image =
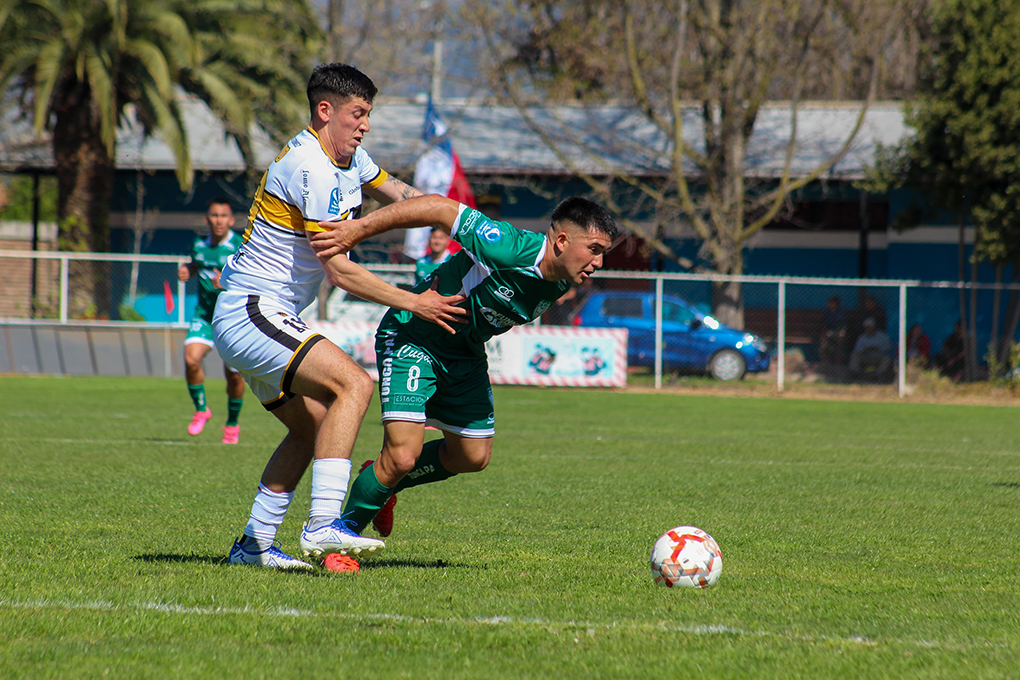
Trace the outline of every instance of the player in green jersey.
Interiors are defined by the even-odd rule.
[[[415,261],[415,285],[429,278],[433,271],[450,258],[452,254],[448,251],[449,241],[449,235],[439,227],[432,227],[428,245],[428,253]]]
[[[520,230],[507,223],[490,220],[481,213],[448,198],[431,195],[396,204],[312,237],[313,249],[324,259],[348,250],[365,238],[393,229],[438,224],[464,248],[437,269],[430,280],[417,285],[414,292],[432,286],[442,295],[466,294],[467,323],[455,326],[454,335],[392,308],[379,325],[376,340],[384,432],[382,453],[353,481],[343,516],[359,532],[371,521],[382,536],[390,534],[395,493],[414,486],[444,480],[456,474],[481,471],[489,462],[495,430],[495,416],[484,345],[489,338],[536,319],[570,288],[587,280],[602,264],[603,255],[617,236],[617,225],[604,207],[579,197],[565,199],[552,213],[550,231],[544,234]],[[444,438],[424,443],[425,423],[444,431]]]
[[[229,201],[218,196],[208,203],[205,219],[210,231],[209,235],[196,238],[191,248],[191,261],[178,269],[178,279],[185,282],[196,276],[199,284],[198,303],[184,343],[186,378],[189,393],[195,406],[195,413],[188,428],[189,435],[198,435],[212,415],[206,401],[204,383],[205,377],[202,361],[214,345],[211,323],[217,299],[223,289],[219,283],[220,272],[228,257],[235,253],[243,238],[231,230],[235,220]],[[239,415],[242,407],[245,384],[241,376],[226,366],[224,371],[227,383],[228,413],[221,443],[236,444],[239,439]]]

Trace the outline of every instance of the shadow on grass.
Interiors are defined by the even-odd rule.
[[[448,562],[440,559],[434,560],[396,559],[377,559],[361,563],[361,569],[392,568],[441,569],[487,569],[484,565],[457,563]]]
[[[487,569],[484,565],[453,563],[439,559],[435,560],[397,559],[389,560],[383,559],[361,562],[361,569],[392,568],[441,569]],[[161,563],[177,564],[198,563],[227,566],[226,556],[191,555],[175,554],[148,554],[136,555],[131,559],[152,564]],[[293,570],[282,570],[286,573],[301,574],[308,576],[317,576],[330,575],[330,572],[315,570],[295,569]]]
[[[131,559],[149,563],[194,563],[217,564],[226,564],[226,557],[222,555],[212,556],[203,555],[159,554],[144,554],[135,556]]]
[[[992,486],[999,487],[1015,489],[1020,489],[1020,482],[1000,482],[998,483],[993,483]]]

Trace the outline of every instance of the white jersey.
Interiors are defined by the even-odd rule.
[[[220,282],[230,292],[271,297],[292,308],[295,316],[313,301],[325,274],[307,239],[306,232],[322,231],[318,221],[355,219],[359,216],[362,203],[362,186],[379,187],[388,177],[360,146],[346,165],[340,165],[328,155],[314,130],[306,129],[291,139],[267,170],[255,195],[241,245],[222,270]]]

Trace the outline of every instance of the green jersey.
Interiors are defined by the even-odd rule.
[[[464,294],[469,297],[460,305],[469,311],[465,323],[452,323],[457,333],[453,336],[439,326],[415,317],[410,312],[391,309],[380,323],[380,331],[391,329],[405,333],[441,357],[455,358],[470,355],[485,356],[484,343],[492,337],[506,332],[514,326],[528,323],[538,317],[572,287],[569,281],[546,281],[538,268],[546,250],[547,240],[544,234],[520,230],[507,223],[493,221],[477,211],[463,205],[450,237],[464,247],[436,269],[432,279],[438,279],[437,291],[444,296]],[[414,292],[419,293],[431,286],[429,280],[415,285]]]
[[[441,259],[438,261],[434,260],[432,254],[430,253],[415,261],[415,285],[429,278],[432,273],[443,263],[447,261],[451,256],[449,252],[444,252]]]
[[[196,268],[199,286],[198,303],[196,308],[195,317],[199,317],[211,323],[213,313],[218,295],[223,289],[217,286],[220,273],[228,258],[235,252],[242,242],[242,237],[232,230],[223,241],[214,245],[211,241],[211,235],[196,238],[192,245],[191,252],[191,263]]]

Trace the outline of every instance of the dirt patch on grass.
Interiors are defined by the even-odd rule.
[[[782,392],[778,391],[775,375],[750,377],[736,382],[721,382],[705,378],[682,376],[664,376],[661,391],[683,394],[711,395],[737,397],[758,397],[913,403],[929,403],[973,405],[1020,406],[1020,394],[1006,386],[987,383],[954,383],[938,376],[919,376],[916,382],[908,382],[905,396],[899,396],[896,384],[869,385],[787,381]],[[656,392],[651,376],[635,375],[628,379],[627,391],[640,392]]]

